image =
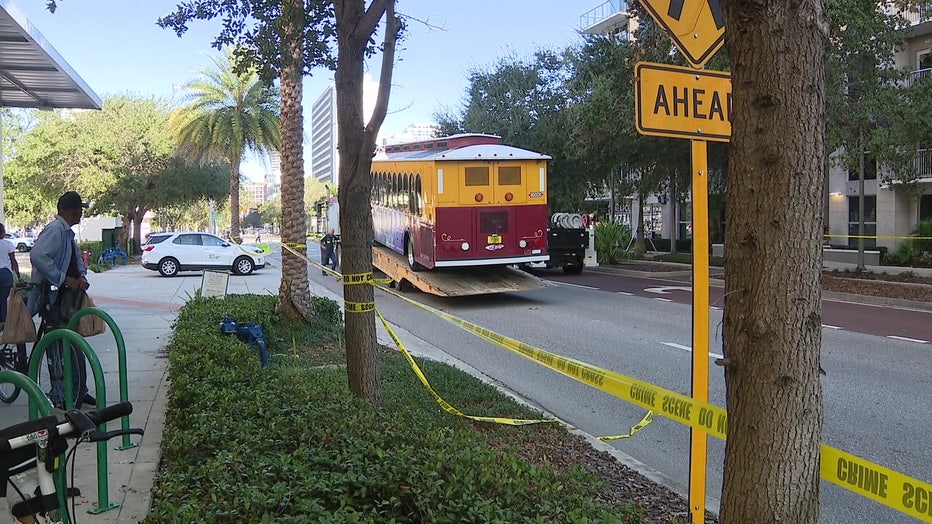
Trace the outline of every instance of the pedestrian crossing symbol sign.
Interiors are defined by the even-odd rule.
[[[724,17],[718,0],[641,0],[642,4],[650,13],[653,18],[670,36],[680,52],[693,67],[700,68],[713,56],[724,43]]]

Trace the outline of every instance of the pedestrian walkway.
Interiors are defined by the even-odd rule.
[[[145,429],[144,437],[132,436],[131,441],[140,445],[124,451],[118,450],[123,440],[117,438],[108,442],[108,492],[102,499],[97,493],[97,445],[84,444],[79,447],[75,459],[75,484],[83,495],[74,499],[78,523],[126,523],[139,522],[147,515],[151,502],[151,492],[158,464],[168,388],[167,373],[167,347],[178,310],[201,287],[200,273],[185,273],[175,278],[165,278],[138,265],[126,265],[101,273],[91,273],[87,276],[91,284],[89,292],[99,308],[107,312],[119,327],[125,342],[129,400],[135,409],[130,417],[130,426]],[[105,333],[86,339],[99,357],[106,381],[107,405],[119,402],[118,352],[114,334],[108,328]],[[230,276],[228,294],[277,294],[280,280],[280,268],[276,265],[260,270],[249,276]],[[12,405],[0,404],[0,428],[27,420],[27,397],[23,393]],[[96,507],[101,499],[120,506],[96,515],[87,513]],[[119,428],[119,420],[109,423],[109,429]]]

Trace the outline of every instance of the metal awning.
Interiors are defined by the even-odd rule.
[[[0,107],[101,109],[102,101],[74,71],[18,9],[8,0],[0,0]]]

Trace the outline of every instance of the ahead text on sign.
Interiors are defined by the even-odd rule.
[[[698,70],[662,64],[641,62],[636,65],[636,123],[638,131],[645,135],[727,142],[730,138],[732,102],[730,74],[720,71]]]

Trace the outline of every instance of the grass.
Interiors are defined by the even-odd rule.
[[[378,411],[349,393],[347,383],[345,353],[341,344],[341,319],[331,300],[315,298],[315,307],[325,321],[294,324],[280,322],[273,312],[275,297],[232,295],[224,299],[194,298],[180,311],[169,350],[170,393],[162,446],[162,461],[147,522],[610,522],[643,523],[643,511],[635,505],[602,502],[613,499],[606,484],[572,461],[562,460],[568,431],[554,423],[518,427],[476,422],[444,411],[417,378],[401,354],[384,348],[379,354],[384,407]],[[538,419],[541,415],[517,403],[494,388],[443,363],[416,360],[438,394],[456,408],[473,415]],[[264,326],[273,366],[263,370],[243,342],[219,334],[219,321],[228,314],[237,322],[254,321]]]

